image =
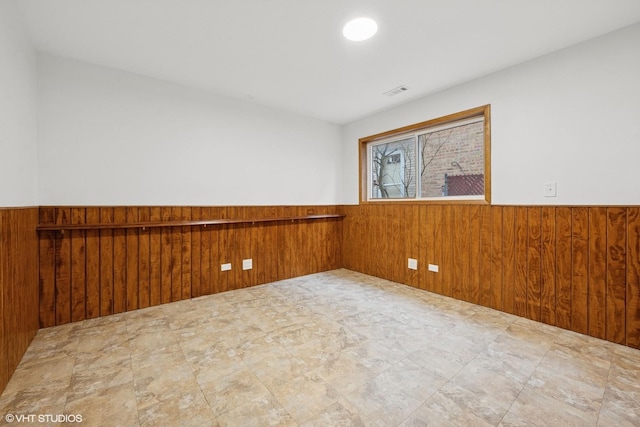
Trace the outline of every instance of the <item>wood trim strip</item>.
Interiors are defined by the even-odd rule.
[[[165,227],[179,227],[217,225],[228,225],[232,224],[237,225],[288,221],[300,221],[330,219],[341,219],[346,216],[342,214],[324,214],[320,215],[290,216],[285,217],[267,218],[235,219],[190,220],[149,221],[144,222],[116,223],[106,223],[104,222],[92,224],[52,224],[42,223],[37,225],[36,231],[43,231],[91,230],[116,229],[152,228]]]

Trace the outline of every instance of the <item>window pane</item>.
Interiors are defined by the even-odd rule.
[[[371,145],[371,169],[372,177],[371,198],[375,199],[384,198],[414,198],[416,191],[416,175],[415,168],[416,164],[415,151],[415,137],[382,144]]]
[[[483,121],[471,123],[445,129],[423,134],[418,137],[420,154],[421,197],[430,197],[484,195],[484,128]]]

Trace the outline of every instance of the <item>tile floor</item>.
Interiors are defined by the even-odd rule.
[[[636,426],[640,425],[640,351],[346,270],[338,270],[77,323],[40,330],[0,399],[0,423],[7,423],[6,415],[82,416],[82,422],[69,425],[104,426],[428,426]]]

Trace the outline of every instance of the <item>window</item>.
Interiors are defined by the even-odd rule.
[[[490,106],[488,105],[364,138],[360,140],[361,195],[363,201],[405,200],[436,201],[461,201],[490,203]]]

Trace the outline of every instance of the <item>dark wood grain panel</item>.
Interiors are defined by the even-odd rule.
[[[468,296],[468,301],[476,304],[480,304],[481,298],[481,289],[480,272],[483,267],[481,259],[481,246],[482,242],[481,231],[481,212],[479,204],[468,207],[469,213],[469,225],[468,230],[469,234],[469,255],[468,280],[466,288],[466,292]]]
[[[588,330],[588,249],[589,245],[588,240],[589,233],[588,212],[588,208],[579,208],[577,207],[572,209],[572,227],[571,248],[572,269],[571,280],[572,284],[571,299],[571,329],[576,332],[586,334]]]
[[[626,321],[626,345],[636,348],[640,348],[640,208],[629,208],[627,215],[628,219],[627,266]]]
[[[515,314],[515,289],[516,275],[515,252],[515,226],[516,222],[515,207],[509,206],[503,207],[503,297],[503,309],[506,313]]]
[[[130,295],[128,295],[127,282],[127,247],[126,230],[113,230],[113,269],[114,273],[113,286],[114,290],[113,301],[113,313],[121,313],[127,310],[132,310],[138,308],[137,305],[130,307]],[[113,212],[113,216],[114,222],[126,222],[127,216],[127,209],[124,207],[114,207]]]
[[[556,217],[555,207],[542,207],[541,230],[541,242],[542,246],[541,263],[541,322],[551,325],[556,325]]]
[[[126,311],[134,310],[138,308],[139,287],[140,283],[139,272],[139,259],[140,229],[126,229]],[[139,222],[139,211],[138,207],[128,207],[126,210],[126,218],[127,222],[134,223]]]
[[[528,209],[528,257],[527,262],[528,266],[527,297],[527,306],[526,317],[536,321],[541,321],[541,298],[542,254],[542,215],[541,208],[534,207]]]
[[[38,262],[39,252],[42,248],[39,244],[35,229],[39,219],[38,208],[0,208],[0,394],[5,387],[37,332],[40,325],[38,300],[39,296]],[[50,315],[55,320],[55,312]],[[55,238],[54,232],[49,238]]]
[[[150,306],[155,306],[162,303],[162,237],[160,229],[151,229],[149,232],[149,245],[150,249],[149,256],[149,274],[150,296]],[[149,214],[150,220],[156,222],[162,220],[162,212],[161,207],[150,207]]]
[[[86,231],[82,230],[75,230],[70,233],[71,237],[71,252],[70,256],[71,262],[71,321],[74,322],[80,321],[85,319],[86,293],[86,276],[85,235]],[[71,208],[71,223],[76,224],[86,223],[85,216],[86,212],[84,208]]]
[[[56,324],[62,324],[71,322],[71,239],[69,233],[59,236],[55,242],[56,263],[55,264],[55,285]],[[56,224],[67,224],[71,223],[71,208],[56,208]]]
[[[100,231],[96,230],[87,230],[86,235],[86,291],[87,295],[86,306],[86,319],[92,319],[100,316],[100,250]],[[88,224],[100,222],[100,208],[96,207],[88,207],[85,212],[86,220]]]
[[[528,239],[529,235],[528,222],[528,209],[525,207],[516,207],[515,216],[515,270],[514,295],[515,299],[514,314],[524,317],[527,315],[527,291],[529,270],[528,269],[528,256],[529,248]]]
[[[173,298],[172,283],[173,276],[172,272],[173,268],[173,230],[170,228],[164,228],[160,230],[161,249],[160,250],[160,265],[161,279],[160,277],[161,302],[166,303],[171,302]],[[163,221],[170,221],[172,216],[172,209],[169,207],[161,207],[161,217]]]
[[[446,296],[452,296],[452,283],[455,279],[455,276],[453,264],[454,251],[453,246],[453,231],[455,224],[452,220],[452,213],[453,209],[451,205],[444,205],[442,211],[442,262],[439,268],[439,272],[442,278],[442,294]]]
[[[624,344],[626,339],[626,312],[625,308],[626,300],[626,250],[627,242],[626,235],[627,227],[626,208],[608,208],[607,241],[607,266],[606,317],[606,339],[615,343]]]
[[[191,260],[192,254],[191,243],[191,227],[181,227],[182,241],[181,258],[182,265],[181,270],[182,289],[180,299],[187,299],[191,298],[191,282],[192,264]],[[191,207],[183,207],[181,209],[181,220],[191,220]]]
[[[151,257],[150,238],[150,228],[144,228],[139,230],[138,257],[138,308],[145,308],[150,306],[151,293],[150,270]],[[139,220],[142,222],[150,222],[150,208],[145,206],[139,208],[138,213]]]
[[[428,270],[429,264],[440,265],[442,258],[442,209],[440,205],[435,205],[431,206],[422,206],[420,211],[421,219],[425,225],[423,233],[420,238],[421,245],[424,249],[424,254],[421,253],[421,259],[425,264],[420,269],[424,282],[424,289],[433,292],[442,293],[442,275]]]
[[[492,240],[491,231],[492,223],[490,206],[480,206],[480,259],[479,257],[480,264],[479,269],[480,275],[479,280],[480,290],[479,303],[486,307],[491,307],[492,265]]]
[[[204,295],[202,288],[202,267],[201,263],[202,251],[202,230],[200,226],[196,226],[191,228],[191,297],[195,298]],[[202,220],[202,207],[192,207],[191,212],[191,220]]]
[[[601,339],[606,339],[606,291],[607,269],[607,209],[603,207],[594,207],[589,209],[589,249],[588,295],[588,313],[589,315],[588,334]]]
[[[503,208],[500,206],[490,208],[491,216],[491,270],[490,293],[490,307],[497,310],[503,310],[503,291],[504,287],[503,276]]]
[[[45,328],[56,325],[55,308],[55,265],[56,261],[55,250],[55,242],[59,233],[55,231],[41,232],[39,242],[39,306],[40,326]],[[51,223],[55,222],[55,208],[41,208],[39,211],[39,219],[40,223]],[[2,259],[8,259],[7,256]]]
[[[561,207],[556,209],[556,325],[566,329],[571,329],[571,308],[572,304],[571,295],[572,269],[572,261],[571,257],[572,251],[571,241],[572,237],[571,226],[571,208]]]
[[[200,276],[200,284],[199,286],[201,295],[208,295],[212,294],[212,280],[211,271],[212,267],[211,256],[211,226],[203,226],[200,232],[201,251],[200,266],[201,275]],[[211,211],[209,207],[201,207],[200,214],[202,218],[211,218]]]
[[[171,229],[171,297],[170,301],[174,302],[182,299],[182,248],[182,232],[180,227],[175,227]],[[181,207],[172,207],[170,220],[182,220],[182,211]]]
[[[100,230],[100,316],[105,316],[113,313],[113,230]],[[100,221],[103,223],[109,223],[113,222],[113,207],[104,207],[100,209]]]

